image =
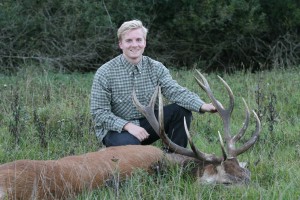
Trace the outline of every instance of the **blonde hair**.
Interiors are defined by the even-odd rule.
[[[132,21],[127,21],[123,23],[120,27],[117,32],[117,36],[119,41],[122,39],[122,35],[128,31],[131,30],[141,28],[144,34],[144,39],[146,39],[148,31],[148,29],[144,27],[141,21],[139,20],[130,20]]]

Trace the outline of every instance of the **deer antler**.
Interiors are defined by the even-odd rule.
[[[228,93],[229,97],[229,106],[226,110],[219,101],[215,98],[207,81],[205,77],[197,70],[196,71],[201,79],[201,80],[195,77],[196,81],[200,86],[207,94],[216,108],[223,122],[226,145],[226,151],[225,151],[221,136],[219,134],[223,156],[223,158],[215,156],[214,154],[208,154],[201,151],[197,149],[193,142],[191,138],[185,120],[185,129],[192,151],[188,149],[182,147],[174,143],[170,140],[166,134],[164,129],[163,114],[163,103],[160,86],[157,86],[155,91],[148,106],[141,105],[136,96],[135,91],[133,91],[133,101],[138,110],[144,115],[152,127],[162,140],[164,144],[168,146],[172,150],[176,153],[188,156],[197,158],[204,161],[213,162],[220,162],[228,157],[236,157],[241,154],[247,150],[256,142],[261,131],[261,124],[257,114],[253,111],[254,116],[256,120],[256,129],[253,131],[252,136],[246,143],[239,148],[235,148],[235,144],[244,134],[249,125],[250,115],[249,109],[244,99],[243,100],[245,107],[245,120],[242,127],[237,135],[231,136],[230,123],[230,119],[234,106],[234,98],[233,93],[231,89],[227,83],[219,76],[218,77],[221,81],[225,87]],[[159,99],[159,123],[157,120],[154,113],[154,105],[158,95]],[[227,150],[228,155],[225,154]]]
[[[150,101],[148,106],[143,106],[138,100],[134,89],[132,94],[133,98],[133,102],[136,107],[139,111],[139,112],[143,114],[146,119],[147,119],[149,123],[155,131],[157,133],[159,133],[159,125],[154,113],[154,108],[158,93],[159,87],[157,86],[154,93],[153,94]]]
[[[148,106],[145,106],[141,105],[136,96],[135,90],[134,92],[133,90],[133,102],[134,104],[137,108],[146,118],[150,124],[162,140],[164,144],[170,148],[170,149],[176,153],[190,157],[198,158],[199,159],[204,161],[213,162],[220,162],[224,159],[222,158],[217,157],[213,154],[207,154],[200,151],[195,148],[195,146],[192,141],[190,135],[189,137],[188,129],[186,128],[190,145],[193,151],[190,150],[180,146],[171,141],[166,134],[164,129],[163,108],[163,102],[161,92],[161,90],[159,86],[157,86]],[[157,96],[158,94],[159,100],[159,123],[155,116],[154,111],[154,107]]]
[[[245,110],[246,115],[243,127],[240,130],[238,134],[232,137],[231,135],[230,124],[230,118],[233,110],[234,104],[234,98],[233,93],[229,86],[222,78],[218,76],[218,77],[224,85],[228,93],[229,97],[229,105],[228,109],[223,108],[223,107],[216,99],[213,94],[207,81],[203,75],[197,70],[196,71],[202,80],[203,81],[201,81],[195,77],[197,82],[201,87],[207,94],[216,108],[223,122],[224,129],[224,133],[226,144],[226,148],[229,157],[235,157],[249,149],[257,140],[260,132],[261,130],[261,124],[259,119],[256,113],[253,111],[254,116],[256,120],[256,128],[254,132],[252,133],[252,137],[242,146],[241,147],[236,149],[235,147],[235,143],[244,135],[249,123],[250,113],[249,114],[249,109],[244,99],[243,100],[246,109]]]

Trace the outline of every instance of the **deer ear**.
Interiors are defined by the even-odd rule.
[[[248,166],[248,163],[246,162],[239,162],[240,167],[245,168],[249,167]]]

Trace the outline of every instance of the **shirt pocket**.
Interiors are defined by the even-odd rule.
[[[131,114],[132,110],[132,97],[131,93],[119,92],[112,96],[112,112],[116,115],[124,119],[130,119]]]
[[[150,89],[150,87],[146,89],[142,92],[141,102],[143,105],[147,105],[149,104],[154,93],[156,88],[155,87],[151,87]],[[158,98],[157,100],[156,98],[155,102],[157,103]]]

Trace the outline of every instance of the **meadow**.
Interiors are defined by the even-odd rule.
[[[104,187],[92,192],[86,192],[79,196],[78,199],[200,199],[276,199],[289,200],[300,199],[300,102],[300,94],[299,90],[300,80],[300,71],[298,67],[286,69],[276,69],[252,73],[245,71],[240,71],[232,74],[220,73],[205,74],[217,99],[226,106],[228,102],[227,92],[216,76],[220,75],[229,84],[235,96],[235,108],[232,115],[231,126],[232,134],[236,134],[244,122],[244,107],[242,97],[246,100],[250,109],[255,110],[262,122],[262,130],[258,142],[250,149],[238,157],[240,161],[246,161],[251,172],[251,183],[246,186],[199,185],[180,168],[170,169],[169,173],[159,176],[150,176],[139,170],[130,178],[120,185],[117,181],[113,187]],[[102,147],[94,134],[93,124],[89,110],[89,99],[91,86],[94,73],[57,73],[35,66],[21,68],[15,75],[0,74],[0,164],[20,159],[57,159],[69,155],[80,154],[98,150]],[[193,113],[194,118],[191,129],[193,139],[198,148],[208,153],[221,154],[217,133],[219,130],[222,134],[222,125],[221,120],[217,114],[201,114]],[[200,95],[206,101],[210,101],[206,95],[196,83],[193,70],[180,70],[170,69],[173,76],[179,83]],[[250,136],[255,127],[253,115],[251,115],[251,122],[245,137],[241,142],[245,142]],[[161,146],[160,142],[153,145]]]

